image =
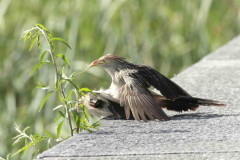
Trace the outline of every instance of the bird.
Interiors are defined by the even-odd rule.
[[[91,92],[93,93],[87,93],[81,97],[80,96],[79,103],[84,105],[88,111],[88,113],[93,120],[94,121],[98,121],[101,119],[126,119],[125,113],[123,107],[120,107],[119,101],[111,96],[103,92],[95,91]],[[134,118],[131,116],[129,119],[133,120]]]
[[[101,66],[111,77],[112,81],[108,90],[104,90],[104,94],[109,95],[118,101],[121,108],[122,106],[127,120],[132,116],[135,120],[139,121],[144,120],[142,121],[155,120],[166,121],[170,119],[163,110],[163,108],[179,112],[191,110],[196,110],[200,105],[211,106],[222,106],[226,105],[218,101],[213,100],[194,97],[174,82],[163,75],[159,72],[153,68],[149,66],[141,64],[134,64],[128,61],[124,58],[120,56],[116,55],[112,55],[108,54],[103,56],[98,59],[93,61],[88,67]],[[161,93],[159,94],[150,90],[150,87],[153,87]]]

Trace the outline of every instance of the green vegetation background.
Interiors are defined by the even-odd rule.
[[[44,128],[56,132],[53,124],[54,112],[52,109],[59,103],[53,95],[42,112],[38,113],[38,108],[44,95],[46,92],[35,88],[35,82],[40,81],[47,83],[52,83],[54,79],[50,68],[44,67],[40,71],[34,74],[30,74],[32,68],[37,62],[39,51],[35,48],[29,53],[27,45],[20,39],[21,33],[25,30],[30,28],[36,23],[40,23],[46,26],[55,36],[64,38],[70,45],[73,50],[59,49],[67,52],[67,56],[72,64],[71,72],[83,70],[91,61],[106,53],[117,54],[125,57],[130,61],[137,63],[144,63],[152,66],[167,76],[171,77],[192,64],[238,35],[240,30],[240,1],[236,0],[199,0],[195,1],[191,0],[148,0],[74,0],[70,1],[66,0],[61,1],[53,0],[1,0],[0,3],[0,156],[4,157],[7,153],[12,152],[12,138],[16,133],[14,129],[14,122],[23,127],[30,126],[32,132],[42,134]],[[108,87],[110,80],[108,76],[101,70],[97,68],[93,68],[89,72],[79,75],[79,81],[80,87],[86,87],[99,90],[100,86]]]

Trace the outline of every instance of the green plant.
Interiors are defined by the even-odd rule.
[[[55,135],[45,129],[45,135],[33,134],[29,134],[25,132],[31,127],[27,127],[21,131],[18,125],[15,124],[15,129],[19,134],[13,138],[15,140],[13,146],[19,144],[24,146],[11,156],[21,153],[23,153],[23,157],[29,149],[29,148],[34,147],[34,153],[32,157],[34,158],[40,151],[37,146],[40,143],[47,143],[48,147],[51,147],[52,145],[62,141],[67,138],[61,138],[61,133],[63,125],[67,119],[71,137],[74,133],[78,133],[84,129],[91,132],[101,125],[97,122],[89,123],[89,116],[87,110],[83,104],[78,101],[80,97],[85,95],[85,92],[91,92],[91,90],[87,88],[79,88],[77,84],[74,82],[75,76],[77,73],[76,71],[68,76],[64,73],[64,64],[60,68],[57,62],[60,57],[66,66],[70,69],[70,63],[67,58],[64,54],[56,54],[56,49],[55,41],[60,42],[67,46],[67,47],[71,49],[67,42],[62,39],[58,37],[53,37],[53,35],[49,32],[47,28],[40,24],[36,24],[34,27],[22,33],[23,41],[30,40],[30,45],[29,50],[30,52],[36,42],[41,51],[39,62],[32,70],[32,73],[39,69],[44,65],[49,64],[54,68],[55,79],[55,83],[52,87],[41,82],[37,82],[37,87],[48,91],[43,99],[39,108],[39,112],[41,111],[47,100],[53,93],[57,93],[59,99],[61,104],[54,108],[53,110],[58,110],[58,115],[54,121],[57,125],[57,131]],[[42,49],[42,44],[47,46],[46,49]],[[81,110],[82,114],[80,114],[79,109]],[[72,95],[75,94],[75,96]]]
[[[32,24],[38,22],[46,25],[51,32],[67,41],[73,49],[64,51],[65,46],[60,43],[56,43],[56,49],[57,53],[65,53],[71,64],[71,72],[76,71],[85,66],[94,59],[101,56],[106,53],[118,54],[135,63],[144,63],[152,66],[162,73],[170,78],[214,50],[223,45],[239,34],[240,30],[240,16],[239,11],[240,1],[229,0],[231,1],[206,0],[198,1],[187,0],[185,1],[174,0],[170,1],[164,0],[161,1],[157,0],[147,1],[143,0],[127,1],[122,0],[108,1],[91,1],[87,0],[75,1],[24,0],[15,1],[11,0],[2,0],[0,8],[0,82],[0,157],[5,157],[9,152],[13,153],[19,149],[20,145],[12,146],[12,139],[16,134],[14,127],[14,120],[23,130],[27,125],[32,127],[26,132],[44,134],[44,128],[54,133],[57,126],[48,122],[53,122],[58,113],[57,111],[51,111],[48,107],[44,107],[42,111],[38,113],[38,108],[47,90],[35,89],[35,82],[40,81],[46,84],[54,84],[54,77],[48,75],[52,73],[52,67],[48,67],[49,64],[43,66],[40,71],[33,74],[28,74],[38,59],[36,57],[37,47],[33,47],[31,52],[35,54],[25,54],[28,50],[18,38],[21,32],[32,27]],[[91,89],[99,89],[99,85],[106,89],[109,86],[110,80],[106,73],[95,68],[84,74],[84,78],[75,78],[82,87],[91,85]],[[56,99],[56,94],[53,93],[46,103],[47,106],[56,106],[60,103]],[[67,123],[64,123],[61,135],[69,135]],[[31,151],[28,151],[23,159],[29,159]],[[20,159],[19,155],[10,158],[13,159]],[[40,146],[45,149],[47,146]],[[69,70],[66,67],[65,72]]]

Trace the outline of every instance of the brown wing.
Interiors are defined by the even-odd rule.
[[[132,113],[133,117],[137,120],[142,120],[147,121],[147,119],[154,120],[154,119],[165,120],[169,120],[169,118],[159,106],[159,105],[154,99],[146,87],[141,84],[138,80],[128,76],[124,76],[124,81],[127,83],[121,87],[120,90],[120,94],[119,98],[121,107],[122,106],[124,106],[125,111],[126,115],[127,120],[130,116],[130,112]]]
[[[162,93],[161,94],[172,100],[174,100],[179,96],[191,96],[187,92],[175,83],[157,71],[148,66],[143,65],[139,65],[138,68],[139,68],[137,73],[135,73],[135,77],[136,76],[138,76],[141,80],[141,81],[153,86],[158,90]],[[131,76],[134,76],[134,73],[133,75]]]

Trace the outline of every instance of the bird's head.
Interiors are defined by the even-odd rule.
[[[105,68],[108,67],[115,66],[124,61],[125,61],[123,57],[115,55],[107,55],[103,56],[96,60],[91,63],[89,67],[97,66],[101,66]]]
[[[94,95],[90,93],[86,94],[80,98],[81,102],[86,108],[91,116],[92,117],[98,120],[108,116],[112,115],[111,110],[110,112],[109,107],[110,103],[106,100],[100,97],[96,94],[97,95]]]
[[[110,116],[114,114],[110,111],[109,107],[111,107],[110,103],[105,99],[100,96],[99,95],[98,93],[94,94],[88,93],[79,98],[79,103],[78,103],[74,106],[78,109],[80,116],[83,116],[85,114],[83,109],[81,109],[79,108],[79,104],[81,104],[85,106],[88,112],[89,116],[89,120],[87,123],[87,124],[91,124],[95,123],[101,119]]]

